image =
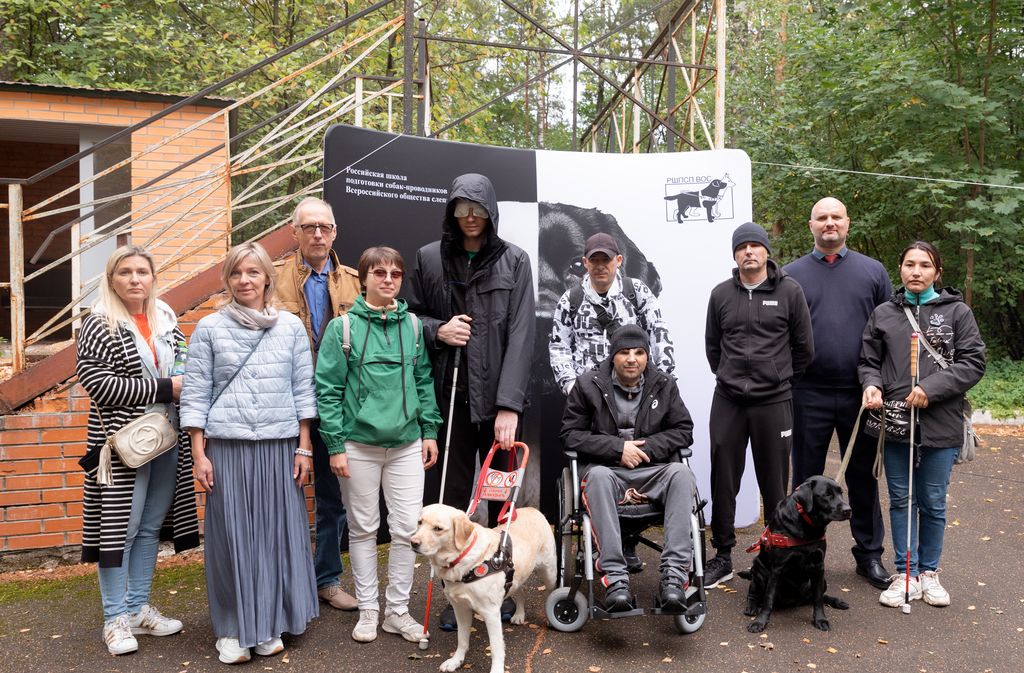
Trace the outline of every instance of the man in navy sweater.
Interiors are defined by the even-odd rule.
[[[845,452],[851,433],[856,433],[857,439],[846,475],[852,513],[851,532],[855,543],[852,549],[858,573],[877,588],[886,589],[890,574],[881,563],[884,530],[878,495],[878,483],[871,472],[876,452],[875,441],[853,426],[862,400],[857,371],[863,329],[875,307],[890,299],[892,291],[891,281],[880,261],[847,249],[846,243],[850,222],[845,205],[837,199],[827,196],[813,206],[809,223],[815,244],[811,252],[784,267],[785,271],[801,285],[810,311],[815,346],[813,362],[793,388],[794,432],[792,454],[794,488],[810,476],[822,474],[833,432],[837,433],[841,452]]]

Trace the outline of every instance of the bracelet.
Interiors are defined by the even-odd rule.
[[[300,447],[295,449],[294,454],[300,456],[312,458],[313,456],[313,452],[309,450],[304,449]]]

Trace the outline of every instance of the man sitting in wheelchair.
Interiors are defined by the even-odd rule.
[[[596,369],[579,376],[568,397],[560,434],[564,450],[576,452],[581,466],[583,501],[590,517],[599,554],[597,569],[606,588],[603,608],[608,613],[627,612],[636,609],[623,552],[617,504],[651,502],[664,509],[664,543],[660,561],[661,585],[655,607],[668,612],[685,611],[685,592],[692,555],[690,516],[694,500],[695,479],[688,466],[680,461],[680,451],[692,445],[693,422],[681,398],[675,380],[648,365],[649,343],[646,332],[633,324],[619,327],[611,337],[611,356]]]

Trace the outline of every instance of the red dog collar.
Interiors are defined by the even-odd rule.
[[[819,537],[808,539],[796,538],[780,533],[773,533],[767,525],[757,541],[747,548],[748,553],[758,551],[762,548],[769,550],[773,548],[785,548],[801,546],[821,541],[825,539],[824,530]],[[797,502],[796,509],[804,521],[810,526],[818,528],[806,513],[801,504]]]
[[[459,563],[466,556],[473,546],[477,538],[477,533],[475,530],[470,539],[468,544],[459,556],[446,566],[447,569],[451,569]]]

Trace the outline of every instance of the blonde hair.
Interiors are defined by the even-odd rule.
[[[308,205],[319,205],[325,207],[331,215],[332,222],[336,223],[332,206],[325,200],[315,197],[309,196],[300,200],[294,209],[291,220],[291,226],[296,227],[298,223],[299,216],[301,209]]]
[[[226,304],[232,302],[233,298],[230,286],[230,278],[232,274],[245,258],[252,257],[267,277],[269,282],[264,290],[264,306],[271,306],[275,291],[275,273],[272,260],[263,246],[256,242],[249,242],[233,246],[225,258],[222,268],[221,277],[224,287],[227,292]]]
[[[115,249],[106,262],[104,275],[99,285],[99,297],[91,307],[105,322],[110,334],[116,332],[120,323],[127,323],[130,327],[134,325],[132,316],[112,286],[112,279],[121,262],[131,257],[141,257],[147,261],[154,279],[149,296],[144,300],[143,311],[152,330],[156,330],[157,322],[156,297],[157,297],[156,264],[152,254],[142,247],[133,245],[124,245]],[[96,310],[101,307],[101,311]]]

